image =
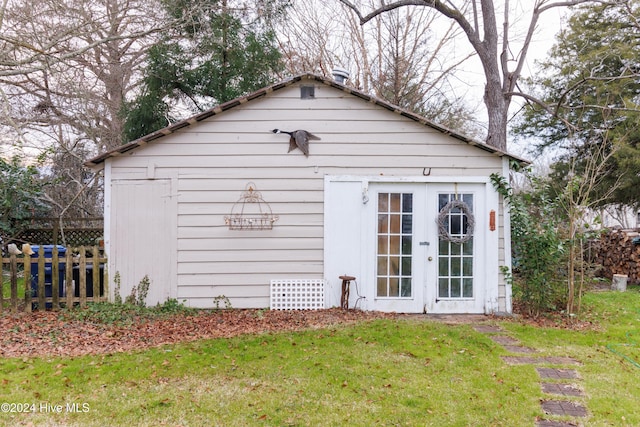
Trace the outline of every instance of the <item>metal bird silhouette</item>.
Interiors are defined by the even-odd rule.
[[[309,140],[319,140],[322,139],[310,133],[305,130],[296,130],[291,132],[278,129],[273,129],[272,132],[276,134],[283,133],[290,135],[289,148],[288,152],[290,152],[296,148],[298,148],[303,152],[306,157],[309,153]]]

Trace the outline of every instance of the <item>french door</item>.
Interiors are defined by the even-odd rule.
[[[374,309],[385,311],[443,313],[482,313],[484,309],[484,273],[482,244],[484,229],[475,225],[484,221],[483,184],[399,184],[370,184],[370,208],[373,218],[370,237],[375,243],[371,245],[370,264],[372,278],[369,293],[374,302]]]

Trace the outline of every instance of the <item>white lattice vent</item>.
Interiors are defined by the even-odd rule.
[[[325,281],[322,279],[275,279],[271,280],[270,293],[270,308],[274,310],[315,310],[324,308],[324,295]]]

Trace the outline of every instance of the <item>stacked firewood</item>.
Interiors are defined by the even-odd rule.
[[[640,282],[640,232],[636,229],[632,230],[628,229],[610,229],[603,233],[593,249],[597,252],[596,262],[602,266],[601,276],[611,279],[615,274],[627,275],[629,282],[634,283]]]

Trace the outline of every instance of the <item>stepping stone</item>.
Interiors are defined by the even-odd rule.
[[[536,427],[577,427],[578,425],[573,423],[557,421],[544,420],[540,420],[536,422]]]
[[[550,400],[541,402],[542,408],[547,414],[552,415],[568,416],[577,417],[587,417],[587,409],[583,406],[574,402],[566,401]]]
[[[574,359],[565,357],[538,357],[516,356],[503,356],[502,359],[507,363],[515,365],[520,364],[579,364],[579,362]]]
[[[582,365],[580,364],[582,363],[575,359],[568,357],[544,357],[540,359],[543,359],[545,363],[556,364],[563,364]]]
[[[541,378],[550,379],[575,379],[579,378],[576,370],[570,369],[565,369],[543,368],[535,368],[539,374]]]
[[[508,351],[514,353],[522,353],[526,354],[537,353],[537,349],[536,351],[535,349],[528,347],[521,346],[507,345],[502,346]]]
[[[531,364],[537,364],[541,363],[539,358],[532,357],[514,356],[502,356],[502,359],[507,363],[512,365]]]
[[[518,345],[519,341],[511,337],[507,336],[503,336],[497,335],[499,336],[489,336],[489,338],[493,340],[495,342],[502,345]]]
[[[487,325],[476,325],[472,327],[475,329],[474,330],[481,333],[500,333],[505,331],[500,327],[498,326]]]
[[[556,394],[566,396],[582,396],[585,394],[581,390],[573,386],[568,384],[554,383],[543,383],[541,384],[543,392],[551,394]]]

